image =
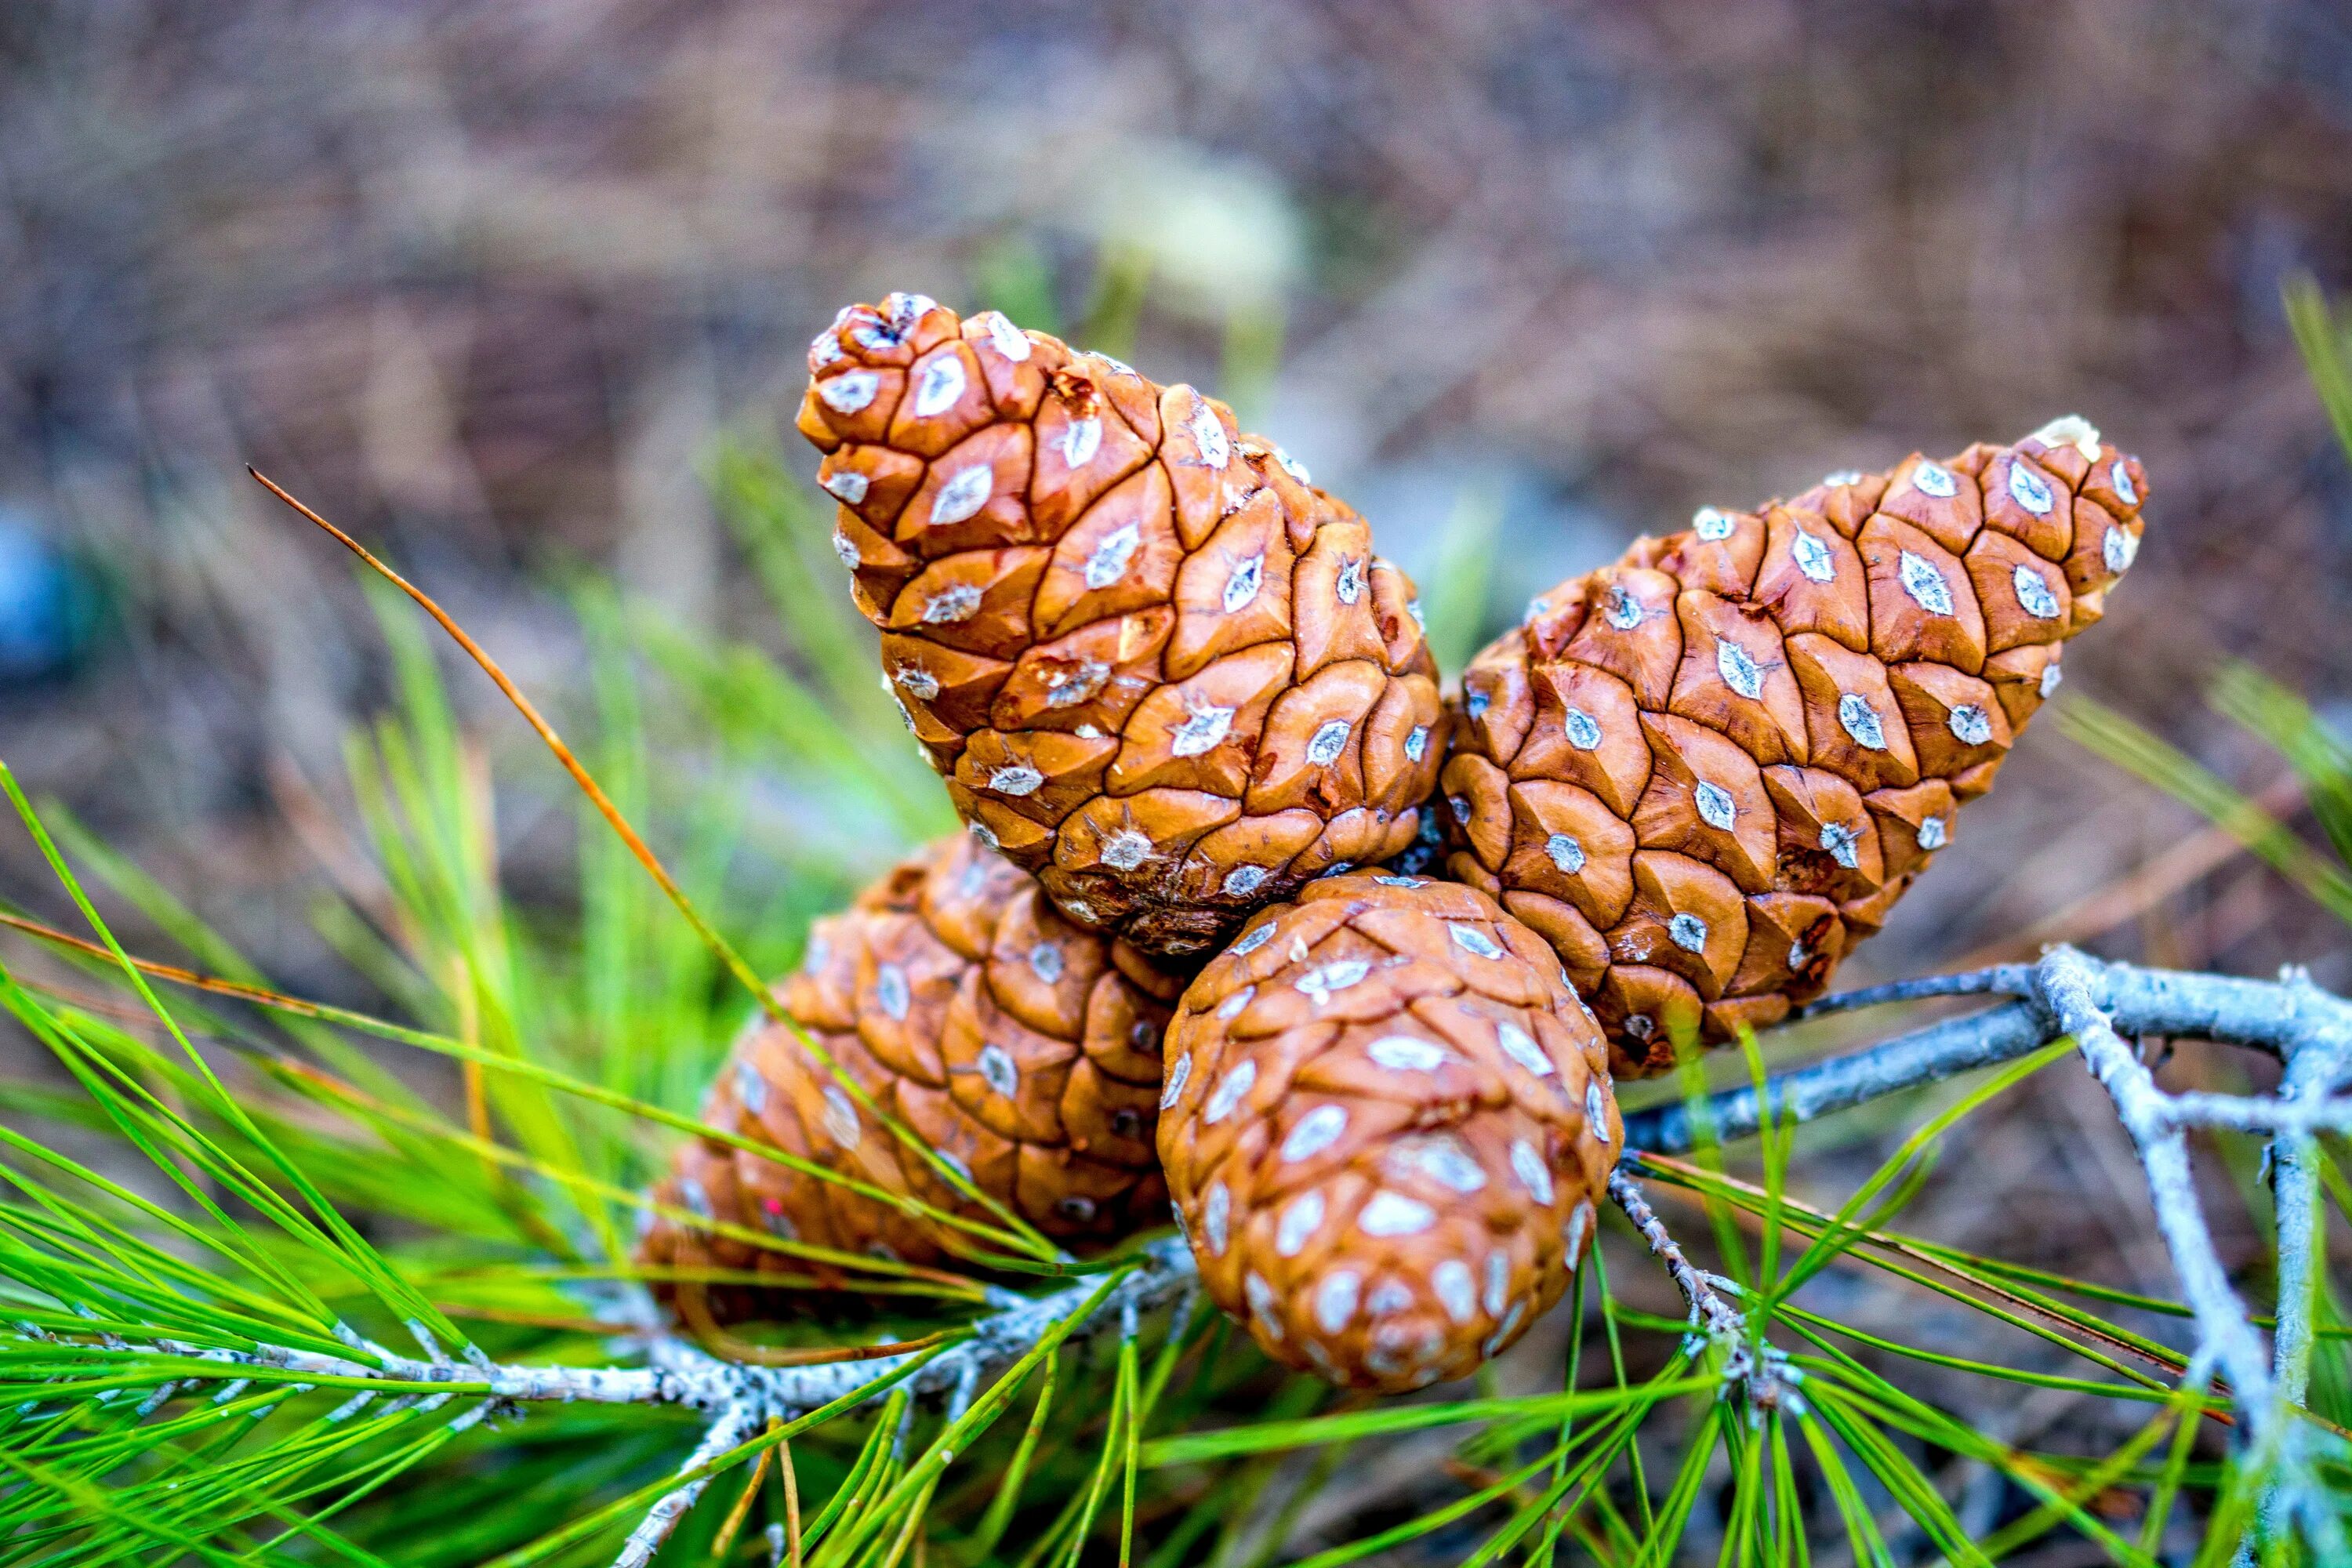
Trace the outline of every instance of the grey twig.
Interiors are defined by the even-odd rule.
[[[279,1346],[249,1351],[206,1348],[168,1339],[140,1346],[121,1342],[77,1348],[173,1359],[170,1377],[184,1381],[241,1379],[258,1368],[365,1385],[437,1384],[436,1394],[509,1402],[675,1405],[718,1415],[740,1405],[761,1423],[771,1415],[786,1421],[835,1401],[929,1354],[929,1358],[899,1384],[919,1397],[941,1398],[1002,1373],[1101,1288],[1101,1279],[1089,1275],[1035,1299],[1024,1299],[975,1322],[971,1337],[940,1352],[904,1352],[867,1360],[773,1368],[726,1362],[664,1331],[637,1330],[650,1364],[644,1366],[541,1366],[402,1357],[363,1340],[348,1358]],[[1128,1273],[1075,1332],[1079,1335],[1175,1301],[1193,1289],[1197,1276],[1182,1239],[1168,1237],[1140,1248]]]
[[[1973,973],[1844,994],[1813,1005],[1830,1011],[1932,995],[2008,994],[2021,1000],[1916,1030],[1866,1049],[1775,1076],[1768,1082],[1766,1104],[1776,1117],[1786,1110],[1801,1123],[1879,1098],[2026,1056],[2055,1037],[2038,1005],[2037,968],[2004,965]],[[2072,953],[2101,984],[2115,1027],[2128,1035],[2178,1036],[2245,1046],[2284,1058],[2305,1042],[2336,1041],[2352,1051],[2352,1005],[2294,978],[2268,982],[2105,963]],[[1701,1142],[1702,1121],[1718,1141],[1752,1136],[1762,1120],[1755,1090],[1745,1087],[1709,1097],[1698,1116],[1682,1103],[1652,1108],[1626,1117],[1626,1147],[1663,1153],[1684,1152]],[[2183,1119],[2218,1116],[2192,1101]]]
[[[1864,1102],[2024,1056],[2046,1042],[2046,1034],[2030,1005],[2014,1003],[1979,1014],[1933,1025],[1858,1052],[1779,1075],[1766,1082],[1767,1103],[1775,1118],[1787,1111],[1803,1123]],[[1664,1153],[1684,1152],[1699,1144],[1702,1121],[1715,1141],[1732,1141],[1755,1134],[1762,1120],[1754,1089],[1745,1088],[1713,1095],[1697,1109],[1678,1102],[1640,1110],[1625,1118],[1625,1148]]]
[[[1825,999],[1804,1016],[1929,997],[1982,994],[2018,998],[1977,1015],[1937,1023],[1860,1052],[1771,1078],[1760,1100],[1753,1089],[1734,1089],[1690,1105],[1663,1105],[1626,1118],[1626,1151],[1682,1152],[1706,1139],[1728,1140],[1754,1133],[1765,1115],[1809,1121],[1841,1109],[2026,1056],[2053,1039],[2071,1036],[2110,1097],[2140,1157],[2158,1222],[2197,1328],[2199,1365],[2219,1363],[2231,1382],[2249,1473],[2262,1479],[2261,1536],[2278,1540],[2300,1525],[2326,1561],[2352,1560],[2340,1523],[2306,1475],[2315,1430],[2292,1417],[2307,1387],[2312,1340],[2311,1310],[2325,1243],[2311,1155],[2315,1132],[2352,1131],[2352,1099],[2331,1098],[2352,1079],[2352,1006],[2291,971],[2273,983],[2105,963],[2061,946],[2032,966],[2013,965],[1877,987]],[[2279,1294],[2276,1340],[2269,1354],[2230,1280],[2196,1199],[2185,1133],[2196,1126],[2274,1133]],[[2261,1049],[2288,1062],[2284,1082],[2275,1097],[2163,1092],[2123,1036],[2197,1037]],[[1669,1258],[1643,1226],[1688,1298],[1695,1272],[1678,1252]]]
[[[1075,1312],[1102,1285],[1099,1277],[1085,1277],[1034,1300],[1024,1300],[978,1321],[971,1338],[932,1357],[900,1384],[919,1399],[950,1398],[968,1376],[983,1385],[1034,1348],[1056,1324]],[[656,1341],[661,1363],[684,1380],[741,1380],[729,1396],[751,1401],[762,1421],[770,1414],[787,1420],[833,1402],[926,1352],[861,1362],[803,1367],[749,1367],[723,1362],[675,1340]],[[1081,1337],[1120,1321],[1125,1313],[1152,1311],[1191,1290],[1197,1276],[1189,1248],[1181,1237],[1169,1237],[1139,1248],[1133,1269],[1073,1332]]]
[[[1727,1354],[1722,1374],[1726,1385],[1741,1387],[1759,1406],[1768,1408],[1780,1404],[1796,1373],[1771,1347],[1753,1344],[1747,1315],[1725,1298],[1722,1289],[1738,1287],[1696,1267],[1649,1205],[1637,1182],[1621,1166],[1611,1171],[1607,1191],[1667,1271],[1686,1301],[1693,1333],[1725,1348]]]
[[[2288,1097],[2294,1086],[2291,1079],[2278,1098],[2229,1095],[2191,1091],[2168,1096],[2163,1110],[2168,1119],[2184,1127],[2209,1127],[2281,1135],[2279,1159],[2300,1158],[2289,1152],[2290,1143],[2297,1150],[2307,1149],[2311,1136],[2320,1131],[2352,1132],[2352,1096],[2311,1100]]]
[[[749,1410],[742,1405],[730,1406],[709,1424],[701,1441],[679,1467],[680,1475],[692,1477],[657,1500],[629,1536],[614,1561],[614,1568],[645,1568],[709,1483],[710,1477],[693,1474],[741,1443],[752,1426]]]
[[[772,1416],[787,1421],[836,1401],[908,1365],[926,1352],[799,1367],[767,1367],[724,1362],[670,1334],[639,1329],[649,1365],[642,1367],[539,1367],[400,1356],[352,1334],[355,1355],[344,1358],[278,1346],[248,1352],[205,1348],[168,1340],[143,1346],[119,1341],[77,1348],[124,1355],[172,1358],[169,1379],[182,1384],[217,1378],[233,1385],[257,1368],[362,1384],[362,1397],[385,1391],[381,1385],[440,1384],[432,1398],[471,1397],[486,1400],[456,1419],[458,1426],[472,1426],[499,1405],[581,1402],[681,1405],[708,1413],[704,1437],[678,1471],[688,1475],[743,1441]],[[919,1398],[953,1398],[1002,1374],[1102,1288],[1100,1277],[1087,1277],[991,1314],[975,1324],[971,1337],[930,1357],[896,1384]],[[1127,1274],[1072,1331],[1082,1336],[1173,1302],[1181,1308],[1198,1284],[1191,1252],[1180,1237],[1167,1237],[1142,1247]],[[632,1533],[616,1560],[616,1568],[642,1568],[700,1495],[706,1481],[695,1479],[665,1494]],[[625,1299],[615,1310],[633,1322],[636,1315]]]
[[[2273,1185],[2279,1253],[2277,1324],[2274,1339],[2274,1367],[2282,1398],[2301,1404],[2307,1387],[2312,1341],[2311,1309],[2323,1262],[2324,1233],[2317,1206],[2317,1175],[2311,1163],[2313,1132],[2321,1130],[2342,1131],[2352,1126],[2352,1100],[2326,1098],[2352,1070],[2352,1038],[2339,1036],[2316,1037],[2294,1049],[2276,1100],[2268,1103],[2271,1129],[2279,1134],[2273,1164]],[[2210,1115],[2228,1106],[2251,1103],[2230,1097],[2186,1094],[2175,1097],[2176,1112],[2193,1108]],[[2300,974],[2288,977],[2287,984],[2309,984]]]
[[[2210,1346],[2229,1379],[2250,1435],[2258,1442],[2272,1422],[2273,1380],[2268,1357],[2217,1252],[2199,1205],[2182,1129],[2168,1111],[2168,1100],[2131,1047],[2120,1037],[2106,1005],[2107,978],[2103,967],[2071,948],[2060,947],[2046,954],[2036,973],[2041,999],[2056,1031],[2073,1037],[2094,1077],[2105,1088],[2141,1158],[2157,1221],[2202,1342]]]
[[[1798,1009],[1795,1017],[1804,1019],[1869,1006],[1930,998],[1986,994],[2026,995],[2031,993],[2033,973],[2032,965],[2010,964],[1952,974],[1922,977],[1849,991],[1822,997]]]
[[[2179,1098],[2163,1094],[2103,1007],[2108,973],[2083,954],[2061,946],[2046,954],[2038,970],[2041,996],[2054,1026],[2073,1037],[2095,1077],[2105,1088],[2140,1156],[2155,1215],[2204,1349],[2229,1376],[2243,1441],[2245,1469],[2261,1486],[2258,1536],[2279,1538],[2297,1521],[2307,1527],[2323,1561],[2343,1561],[2346,1547],[2339,1522],[2307,1477],[2305,1430],[2293,1420],[2308,1360],[2310,1300],[2318,1228],[2313,1194],[2281,1191],[2278,1217],[2280,1289],[2276,1360],[2265,1355],[2262,1341],[2215,1248],[2195,1191]],[[2328,1089],[2348,1047],[2343,1029],[2324,1026],[2309,1038],[2279,1042],[2289,1059],[2287,1095],[2265,1104],[2275,1115]],[[2336,1025],[2341,1005],[2290,974],[2276,988],[2292,1015],[2308,1001],[2331,1005],[2308,1009]],[[2296,1186],[2311,1179],[2297,1153],[2308,1152],[2306,1126],[2288,1134]],[[2256,1560],[2256,1541],[2242,1542],[2235,1562],[2249,1565]]]
[[[2277,1252],[2277,1297],[2273,1363],[2278,1397],[2289,1407],[2301,1405],[2306,1397],[2313,1345],[2313,1309],[2325,1262],[2326,1224],[2318,1204],[2318,1178],[2313,1161],[2313,1132],[2322,1128],[2343,1132],[2352,1102],[2326,1098],[2352,1071],[2352,1037],[2335,1032],[2307,1039],[2293,1048],[2276,1100],[2266,1102],[2277,1110],[2272,1174]],[[2305,1509],[2305,1498],[2293,1482],[2300,1468],[2302,1427],[2288,1432],[2283,1473],[2264,1489],[2261,1511],[2262,1535],[2282,1539],[2298,1514],[2324,1542],[2341,1528],[2329,1508]],[[2175,1099],[2176,1110],[2192,1100],[2231,1103],[2231,1097],[2181,1095]],[[2284,984],[2310,990],[2309,979],[2298,970],[2281,976]],[[2331,1560],[2343,1561],[2342,1542],[2334,1541]]]

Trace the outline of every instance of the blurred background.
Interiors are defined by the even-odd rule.
[[[2352,13],[2336,0],[1658,4],[791,4],[784,0],[66,0],[0,7],[0,759],[298,993],[435,1006],[383,865],[406,755],[380,730],[362,768],[351,737],[442,658],[482,841],[453,850],[551,931],[583,913],[578,803],[491,688],[359,583],[350,559],[245,478],[251,462],[383,552],[502,658],[771,964],[790,962],[803,923],[946,816],[881,697],[824,541],[812,455],[787,429],[809,340],[842,305],[902,287],[1012,315],[1224,395],[1362,510],[1426,588],[1449,670],[1538,591],[1689,516],[2082,413],[2146,459],[2155,493],[2146,549],[2102,626],[2068,651],[2068,686],[2132,717],[2309,833],[2286,763],[2205,702],[2224,659],[2251,661],[2344,725],[2352,691],[2352,488],[2280,305],[2289,279],[2352,288]],[[2109,954],[2252,973],[2306,961],[2325,985],[2352,986],[2344,926],[2200,817],[2074,742],[2057,717],[2036,726],[1948,855],[1844,974],[1853,984],[2078,941]],[[2001,1180],[1937,1186],[1913,1223],[1947,1239],[2168,1289],[2131,1159],[2098,1091],[2075,1073],[1977,1121],[1956,1162]],[[0,891],[52,915],[62,904],[22,834],[0,834]],[[2040,1394],[1983,1420],[2021,1444],[2101,1414]],[[682,1052],[667,1096],[689,1104],[723,1030]],[[654,950],[625,922],[590,956]],[[1925,1322],[1915,1297],[1846,1305]]]

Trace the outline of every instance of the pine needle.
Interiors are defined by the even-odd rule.
[[[415,602],[467,655],[504,695],[697,935],[772,1021],[788,1030],[881,1125],[919,1155],[950,1187],[985,1208],[1039,1258],[1051,1261],[1059,1250],[1004,1204],[980,1190],[969,1178],[874,1102],[871,1097],[792,1016],[734,947],[712,925],[613,800],[500,665],[435,600],[348,534],[249,465],[248,474],[290,509],[336,540],[374,573]]]
[[[296,997],[256,984],[205,974],[176,965],[127,954],[125,959],[142,973],[200,991],[242,1000],[268,1009],[341,1026],[468,1062],[493,1065],[503,1074],[522,1078],[646,1120],[765,1159],[815,1180],[824,1181],[931,1224],[1018,1245],[1018,1238],[992,1226],[932,1206],[909,1194],[887,1191],[764,1142],[523,1058],[505,1057],[456,1037],[397,1025],[350,1009]],[[960,1276],[853,1254],[769,1243],[777,1249],[825,1258],[846,1267],[930,1279],[976,1295],[981,1288]],[[0,924],[56,945],[98,956],[111,957],[101,945],[19,916],[0,911]],[[289,1062],[288,1069],[322,1077],[305,1064]],[[1019,1260],[982,1259],[1008,1268],[1018,1267]],[[688,1226],[706,1225],[689,1215]]]
[[[785,1446],[780,1442],[776,1447],[762,1450],[755,1461],[751,1474],[714,1538],[708,1555],[714,1562],[722,1561],[730,1554],[736,1539],[746,1521],[772,1462]],[[764,1428],[772,1436],[782,1425],[781,1418],[771,1415]]]
[[[797,1478],[789,1441],[780,1440],[777,1446],[780,1478],[784,1491],[787,1561],[791,1568],[803,1568],[801,1508]]]

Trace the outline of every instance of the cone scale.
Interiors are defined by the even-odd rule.
[[[1547,938],[1609,1032],[1617,1076],[1640,1076],[1670,1067],[1677,1035],[1724,1042],[1821,993],[1844,952],[1879,929],[1895,901],[1952,837],[1956,807],[1987,791],[2015,737],[2058,684],[2063,642],[2101,618],[2106,593],[2137,554],[2147,482],[2141,465],[2069,416],[2008,447],[1979,444],[1941,463],[1916,454],[1883,474],[1836,473],[1801,495],[1740,513],[1705,507],[1683,532],[1637,542],[1620,562],[1554,588],[1471,663],[1449,705],[1456,719],[1443,778],[1451,876],[1486,891]]]
[[[1348,1386],[1393,1393],[1465,1374],[1515,1340],[1558,1299],[1592,1233],[1596,1205],[1622,1136],[1599,1026],[1575,998],[1545,942],[1475,889],[1414,877],[1360,871],[1312,882],[1296,902],[1265,910],[1186,990],[1170,1030],[1159,1143],[1172,1196],[1209,1292],[1276,1359]]]
[[[974,1185],[1058,1242],[1083,1250],[1162,1221],[1166,1197],[1154,1148],[1163,1028],[1184,976],[1116,940],[1080,929],[1059,915],[1031,878],[964,835],[929,845],[887,872],[843,913],[815,922],[803,966],[776,987],[784,1007],[878,1107],[966,1173]],[[704,1121],[947,1212],[991,1219],[878,1122],[785,1026],[756,1016],[734,1047],[703,1106]],[[948,1259],[938,1227],[845,1187],[708,1139],[685,1143],[655,1196],[690,1213],[816,1246],[926,1265]],[[655,1265],[810,1273],[808,1261],[663,1219],[650,1226],[639,1256]],[[739,1319],[768,1306],[748,1291],[714,1292],[714,1314]]]
[[[1081,353],[988,310],[963,320],[922,295],[848,309],[813,345],[798,428],[825,454],[819,482],[841,503],[835,542],[860,610],[882,630],[883,678],[971,832],[1035,876],[1071,920],[1160,953],[1206,952],[1253,911],[1333,868],[1389,858],[1412,842],[1444,751],[1444,715],[1411,582],[1374,552],[1366,523],[1274,445],[1238,432],[1230,409],[1186,385],[1159,386],[1116,359]]]

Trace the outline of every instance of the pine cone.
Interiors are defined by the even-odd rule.
[[[1474,889],[1412,877],[1360,872],[1312,882],[1295,903],[1266,910],[1186,989],[1171,1027],[1159,1142],[1171,1194],[1210,1292],[1276,1358],[1349,1385],[1395,1392],[1464,1374],[1513,1340],[1557,1300],[1592,1229],[1594,1207],[1622,1135],[1598,1024],[1573,994],[1543,940]]]
[[[1844,951],[1879,928],[1894,902],[1951,836],[1955,806],[1987,791],[2013,738],[2059,682],[2061,643],[2101,617],[2105,591],[2132,563],[2142,531],[2143,468],[2070,416],[2007,448],[1979,444],[1940,464],[1915,454],[1884,475],[1834,474],[1801,496],[1743,514],[1703,508],[1685,532],[1636,542],[1624,558],[1538,598],[1524,623],[1483,650],[1464,675],[1445,773],[1453,876],[1488,891],[1549,940],[1610,1031],[1619,1077],[1663,1070],[1678,1031],[1725,1041],[1744,1023],[1762,1027],[1823,989]]]
[[[930,845],[892,868],[843,913],[815,922],[803,967],[777,987],[785,1007],[880,1108],[967,1172],[973,1184],[1056,1239],[1074,1246],[1109,1243],[1160,1219],[1166,1199],[1154,1149],[1162,1031],[1183,976],[1120,942],[1076,928],[1058,915],[1030,878],[961,834]],[[989,1218],[863,1110],[786,1027],[755,1016],[708,1097],[702,1119],[894,1193],[907,1193],[941,1210]],[[678,1207],[814,1245],[931,1264],[945,1257],[936,1228],[840,1186],[705,1139],[684,1145],[656,1195]],[[640,1248],[650,1263],[811,1273],[809,1261],[656,1221]],[[720,1316],[751,1316],[761,1304],[740,1292],[713,1297]]]
[[[1411,843],[1443,752],[1443,713],[1411,582],[1373,552],[1366,523],[1272,444],[1237,433],[1230,408],[1182,384],[1162,389],[1115,359],[1079,353],[988,310],[963,321],[926,297],[895,293],[878,306],[853,306],[814,342],[799,429],[827,455],[819,480],[841,503],[835,540],[860,608],[881,630],[885,680],[972,831],[1038,878],[1071,918],[1157,952],[1199,952],[1222,942],[1249,912],[1337,866],[1385,859]]]

